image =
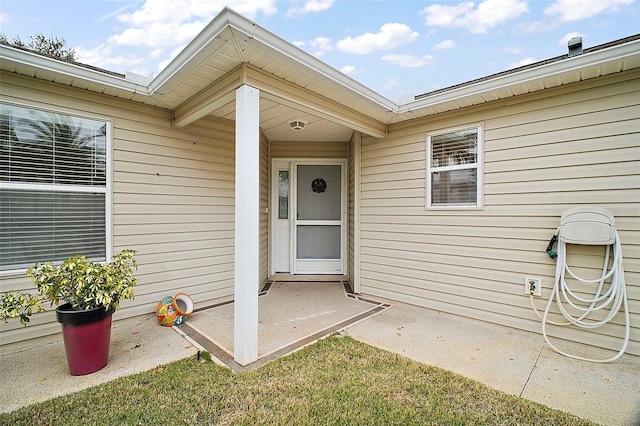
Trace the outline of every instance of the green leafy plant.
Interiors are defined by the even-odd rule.
[[[136,250],[123,250],[113,256],[110,263],[91,262],[86,256],[78,256],[67,259],[61,264],[56,266],[49,262],[37,264],[30,268],[27,272],[42,295],[54,305],[58,305],[61,301],[71,303],[73,310],[87,310],[103,306],[107,310],[118,310],[121,301],[134,298],[134,291],[137,281],[133,274],[133,270],[138,268],[134,257]]]
[[[26,326],[30,320],[30,316],[35,312],[40,312],[42,309],[39,298],[28,293],[11,291],[0,294],[0,318],[3,323],[7,323],[9,319],[19,318],[21,323]]]

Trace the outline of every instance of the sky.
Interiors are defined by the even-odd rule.
[[[226,6],[389,99],[398,102],[407,101],[414,96],[567,53],[567,41],[580,35],[586,48],[640,33],[640,0],[489,0],[475,1],[453,0],[424,1],[410,0],[150,0],[142,1],[120,0],[83,0],[67,1],[3,0],[0,4],[0,31],[10,40],[17,36],[26,43],[36,33],[64,39],[76,52],[80,62],[116,72],[131,72],[145,76],[156,75]]]

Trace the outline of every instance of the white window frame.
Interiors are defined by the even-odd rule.
[[[44,107],[39,105],[15,103],[0,99],[0,103],[17,107],[28,109],[32,109],[71,116],[76,118],[100,121],[105,123],[105,156],[106,166],[105,187],[79,185],[75,186],[69,185],[42,184],[18,182],[0,182],[0,189],[7,189],[41,191],[50,191],[61,192],[63,191],[85,193],[105,193],[105,253],[106,261],[109,261],[113,255],[113,216],[112,207],[113,193],[112,189],[113,183],[113,142],[112,131],[113,125],[112,120],[104,117],[87,115],[73,110],[55,109],[48,106]],[[28,268],[21,268],[19,269],[11,269],[0,271],[0,278],[3,277],[24,275]],[[8,289],[0,288],[0,292]]]
[[[484,141],[484,127],[482,123],[456,127],[438,130],[427,134],[426,137],[426,194],[425,209],[430,210],[449,210],[453,209],[458,210],[462,209],[466,210],[483,209],[483,163]],[[432,173],[456,170],[467,170],[469,169],[476,169],[477,176],[476,183],[476,200],[475,204],[439,204],[433,205],[431,198]],[[477,150],[476,163],[458,165],[433,167],[431,164],[431,142],[433,137],[456,132],[466,131],[467,130],[477,130]]]

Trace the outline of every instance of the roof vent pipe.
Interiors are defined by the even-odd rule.
[[[568,56],[570,57],[574,56],[579,55],[583,52],[582,41],[582,37],[572,37],[568,42]]]

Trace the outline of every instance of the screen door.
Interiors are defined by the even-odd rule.
[[[296,182],[296,187],[294,229],[294,273],[321,274],[343,274],[343,268],[343,181],[341,164],[295,164]]]

